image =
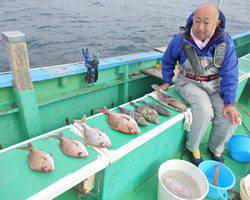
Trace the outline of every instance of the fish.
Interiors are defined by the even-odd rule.
[[[156,110],[159,115],[170,116],[171,116],[170,111],[169,111],[165,108],[163,106],[157,105],[153,103],[150,103],[142,100],[140,101],[139,102],[151,108]]]
[[[46,138],[52,138],[59,139],[60,141],[60,148],[64,154],[68,155],[69,156],[79,158],[83,158],[88,156],[88,153],[83,143],[75,139],[64,137],[63,138],[63,133],[59,133],[58,135],[51,135]]]
[[[139,125],[148,126],[148,124],[144,117],[140,114],[140,113],[128,110],[118,106],[117,108],[124,114],[126,114],[130,116],[135,119],[135,120]]]
[[[108,122],[110,127],[115,130],[128,134],[136,134],[140,132],[140,130],[137,123],[133,118],[128,115],[120,113],[118,113],[110,112],[105,106],[103,110],[99,110],[99,112],[101,112],[107,115],[106,119],[107,119]]]
[[[96,127],[92,127],[88,125],[87,125],[86,121],[86,117],[84,115],[83,118],[80,120],[74,120],[74,122],[80,125],[83,129],[82,131],[83,137],[88,144],[91,145],[98,147],[107,148],[111,146],[112,146],[111,142],[109,138],[104,132],[100,130]]]
[[[141,114],[146,120],[157,124],[159,123],[159,116],[156,110],[153,109],[146,106],[139,106],[132,102],[130,102],[131,105],[135,107],[136,111],[137,112]]]
[[[31,152],[28,154],[28,158],[29,162],[28,161],[29,166],[33,171],[46,172],[50,172],[54,171],[55,167],[53,158],[47,153],[43,151],[37,149],[30,143],[28,143],[28,145],[24,147],[20,147],[17,149],[23,150],[27,150]]]
[[[174,97],[173,97],[162,91],[158,85],[154,84],[150,86],[157,92],[154,92],[148,95],[150,96],[161,103],[162,104],[171,108],[177,110],[181,112],[186,112],[187,110],[186,104],[179,99],[180,98]]]

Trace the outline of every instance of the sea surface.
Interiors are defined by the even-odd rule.
[[[66,0],[0,0],[0,32],[9,31],[22,31],[26,36],[31,67],[41,67],[82,61],[81,48],[89,48],[90,52],[95,54],[98,50],[102,51],[102,58],[141,52],[148,51],[155,47],[166,46],[174,34],[178,32],[180,26],[185,25],[187,17],[192,13],[196,6],[207,1],[189,0],[140,0],[78,0],[70,1]],[[234,35],[250,31],[250,24],[249,20],[250,4],[249,0],[227,0],[222,2],[221,9],[227,17],[226,30],[232,35]],[[0,38],[0,70],[6,70],[9,65],[8,57],[6,51],[4,41]]]

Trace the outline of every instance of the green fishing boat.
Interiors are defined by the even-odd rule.
[[[105,115],[96,112],[105,106],[113,111],[118,113],[117,105],[133,110],[132,106],[127,102],[142,100],[156,103],[148,94],[152,92],[151,84],[163,84],[159,68],[161,64],[164,48],[156,48],[151,51],[136,54],[100,59],[98,68],[90,69],[82,62],[39,68],[30,69],[25,39],[25,35],[20,32],[4,32],[3,36],[10,59],[10,64],[12,71],[0,73],[0,143],[1,147],[0,154],[0,193],[1,199],[80,199],[121,200],[157,200],[157,193],[158,179],[157,174],[160,164],[171,159],[180,159],[189,160],[185,148],[185,132],[183,128],[183,114],[178,111],[170,109],[171,116],[160,116],[158,125],[151,123],[147,126],[140,126],[141,132],[137,134],[129,135],[112,130],[108,125]],[[66,136],[78,139],[81,134],[81,127],[74,123],[72,119],[79,119],[84,115],[88,116],[87,123],[92,126],[96,126],[105,132],[113,143],[109,149],[87,146],[89,157],[82,159],[70,158],[62,153],[58,147],[58,140],[43,140],[49,134],[57,134],[61,132]],[[249,113],[250,109],[250,32],[233,37],[239,62],[239,84],[237,94],[237,99],[240,105]],[[42,173],[31,171],[27,164],[27,153],[16,148],[30,143],[47,152],[51,152],[55,161],[55,171],[48,173]],[[231,158],[230,153],[227,149],[224,153],[225,163],[233,172],[236,178],[236,183],[233,188],[234,193],[229,191],[230,198],[234,198],[240,190],[240,180],[250,173],[250,163],[241,163]],[[249,116],[238,107],[242,115],[243,125],[238,127],[235,134],[247,134],[250,122]],[[211,159],[207,151],[206,142],[208,138],[207,133],[201,146],[201,151],[206,161]],[[180,98],[173,85],[166,93],[176,97]]]

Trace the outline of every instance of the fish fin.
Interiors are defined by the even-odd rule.
[[[133,102],[129,102],[132,106],[137,107],[139,107]]]
[[[62,132],[61,132],[57,135],[50,135],[46,137],[46,139],[51,138],[61,139],[63,137],[64,133]]]
[[[50,155],[53,159],[53,155],[51,151]]]
[[[82,120],[76,119],[78,120],[74,120],[73,119],[74,123],[81,125],[79,126],[82,126]]]
[[[108,113],[108,109],[106,107],[106,106],[102,109],[95,110],[101,113],[106,114]]]
[[[142,100],[138,101],[142,104],[145,104],[145,101]]]
[[[135,112],[132,112],[132,118],[135,118]]]
[[[22,150],[27,150],[31,151],[33,149],[33,145],[30,143],[29,142],[27,146],[16,148]]]
[[[122,107],[118,106],[116,107],[120,110],[124,109]]]
[[[86,123],[86,115],[84,115],[80,121],[83,123]]]

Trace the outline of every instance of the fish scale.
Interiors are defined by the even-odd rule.
[[[141,103],[147,106],[156,110],[158,114],[166,116],[171,116],[170,111],[169,111],[162,106],[151,103],[141,100],[142,101],[138,101]]]
[[[130,116],[125,114],[119,113],[110,112],[107,108],[104,108],[104,110],[101,110],[99,111],[107,115],[107,118],[106,118],[108,122],[110,127],[115,130],[128,134],[136,134],[140,132],[140,130],[136,121]]]
[[[43,151],[37,149],[30,143],[29,142],[28,146],[17,148],[21,150],[27,150],[31,152],[28,154],[29,166],[32,170],[42,172],[49,172],[54,171],[55,167],[54,166],[54,161],[52,157],[47,153]]]
[[[118,106],[117,108],[124,114],[126,114],[134,118],[136,122],[140,125],[148,126],[148,124],[144,117],[140,113],[128,110]]]
[[[102,131],[100,130],[96,127],[92,127],[88,125],[87,125],[86,121],[86,117],[85,116],[80,120],[74,120],[74,122],[78,123],[83,129],[82,131],[83,137],[89,145],[98,146],[96,147],[101,147],[106,148],[104,147],[109,147],[112,145],[110,140],[108,136]]]
[[[69,138],[63,137],[63,133],[61,133],[57,135],[51,135],[46,138],[52,138],[59,139],[60,141],[60,148],[63,152],[64,153],[69,156],[79,158],[83,158],[88,156],[88,153],[84,145],[84,144],[77,140]]]
[[[156,91],[148,95],[150,96],[161,103],[162,104],[166,106],[171,107],[173,109],[178,110],[182,112],[188,111],[187,110],[185,103],[181,101],[181,100],[176,97],[172,97],[169,95],[163,92],[158,85],[154,84],[151,87]]]
[[[153,109],[146,106],[139,106],[132,102],[130,102],[131,105],[135,107],[136,111],[137,112],[143,115],[144,118],[148,121],[158,124],[159,122],[159,117],[157,111]]]

